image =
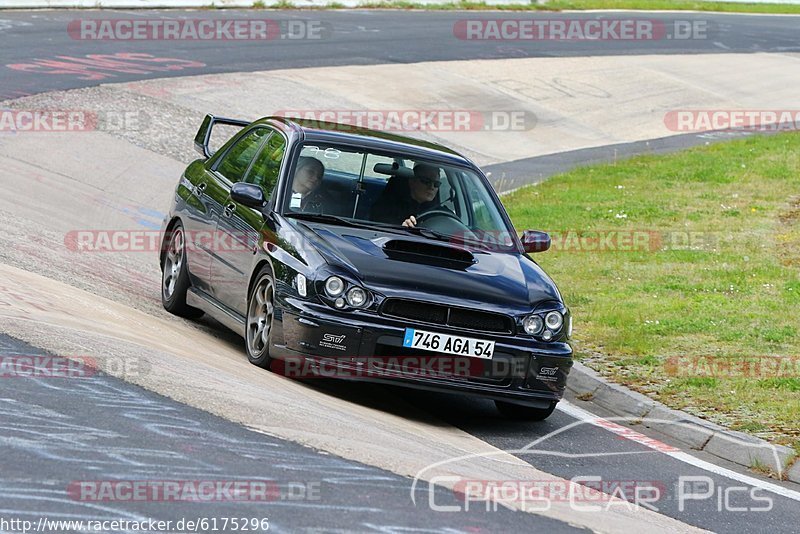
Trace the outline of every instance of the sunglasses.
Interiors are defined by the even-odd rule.
[[[441,181],[437,179],[425,178],[419,178],[419,181],[427,186],[432,186],[438,189],[441,185]]]

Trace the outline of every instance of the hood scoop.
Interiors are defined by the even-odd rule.
[[[472,253],[464,249],[422,241],[395,239],[386,242],[383,246],[384,253],[391,259],[408,262],[424,264],[454,269],[465,269],[476,263],[475,258]]]

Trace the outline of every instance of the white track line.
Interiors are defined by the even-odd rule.
[[[700,459],[673,447],[633,431],[617,432],[613,430],[616,424],[565,401],[560,401],[557,407],[560,411],[579,420],[584,421],[620,436],[644,445],[663,454],[685,463],[712,473],[755,487],[759,488],[796,501],[800,501],[800,492],[795,491],[769,482],[736,472]],[[637,436],[644,438],[640,440]]]

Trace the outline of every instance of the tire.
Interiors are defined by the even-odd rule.
[[[188,269],[186,259],[185,235],[181,223],[177,223],[168,234],[167,247],[164,253],[161,266],[162,272],[161,294],[163,307],[172,314],[183,317],[193,319],[201,317],[204,312],[186,304],[187,291],[190,285]]]
[[[495,403],[498,410],[504,417],[514,420],[535,421],[543,421],[553,413],[557,403],[556,401],[551,402],[549,406],[545,408],[540,408],[496,400]]]
[[[247,314],[245,326],[245,341],[248,359],[252,364],[269,370],[271,360],[269,353],[274,321],[275,308],[274,304],[275,284],[270,266],[264,266],[257,275],[251,291],[248,297]]]

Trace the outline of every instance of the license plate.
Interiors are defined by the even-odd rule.
[[[466,356],[484,359],[492,359],[495,342],[491,341],[431,332],[414,329],[406,327],[404,337],[403,346],[422,350]]]

